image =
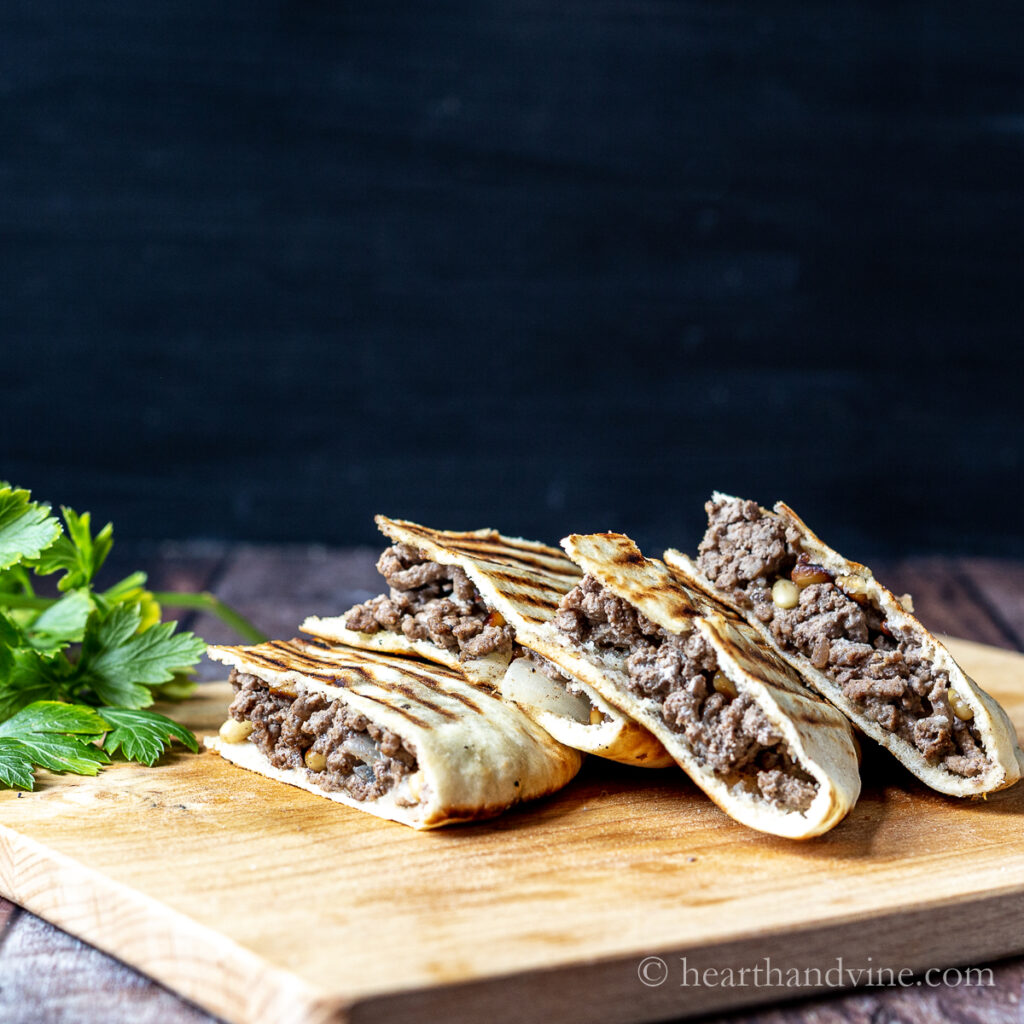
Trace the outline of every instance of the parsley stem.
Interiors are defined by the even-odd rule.
[[[243,638],[252,643],[261,643],[267,640],[266,636],[246,618],[209,592],[198,593],[154,592],[153,597],[161,605],[207,611],[219,618],[238,632]],[[4,595],[0,595],[1,602]]]
[[[45,609],[55,603],[56,599],[41,597],[25,594],[0,593],[0,607],[20,609]]]

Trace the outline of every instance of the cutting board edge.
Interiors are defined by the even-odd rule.
[[[152,897],[119,882],[0,823],[0,895],[106,953],[139,970],[213,1014],[238,1024],[316,1024],[346,1020],[350,1003],[310,985],[296,974],[275,966],[241,944]],[[49,866],[56,869],[62,885],[52,885],[34,867]],[[155,917],[165,923],[157,929],[151,925]]]
[[[828,971],[841,956],[845,969],[877,968],[907,969],[914,972],[973,966],[1024,952],[1024,935],[1018,928],[1024,909],[1024,884],[997,893],[987,892],[972,900],[941,899],[931,906],[879,916],[870,913],[850,915],[838,923],[797,926],[706,944],[651,949],[631,955],[617,954],[583,963],[565,964],[422,989],[399,990],[354,1000],[350,1008],[350,1024],[421,1024],[425,1020],[444,1020],[449,1024],[510,1024],[555,1018],[570,1024],[614,1024],[688,1017],[866,986],[848,979],[841,984],[728,987],[677,984],[684,967],[701,972],[708,968],[737,970],[763,962],[765,940],[771,940],[771,968]],[[639,979],[640,963],[653,957],[666,962],[669,977],[665,984],[646,986]],[[967,912],[975,918],[974,933],[987,923],[986,941],[974,944],[965,959],[963,933],[953,925]],[[921,987],[914,978],[907,987]]]

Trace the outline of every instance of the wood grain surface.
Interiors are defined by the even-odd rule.
[[[949,801],[925,792],[898,770],[896,780],[886,776],[890,763],[869,756],[865,797],[850,819],[811,853],[777,848],[780,841],[745,833],[672,780],[655,783],[644,797],[659,814],[669,812],[670,824],[655,829],[655,818],[636,826],[637,836],[650,842],[626,856],[617,835],[635,813],[636,785],[618,769],[597,765],[561,796],[453,841],[441,839],[429,871],[446,877],[443,899],[451,905],[432,939],[447,946],[453,932],[485,907],[508,874],[495,868],[509,851],[519,854],[513,874],[517,887],[512,907],[537,909],[527,940],[509,941],[509,927],[522,924],[521,910],[494,915],[462,961],[430,965],[399,954],[405,985],[430,977],[434,982],[509,965],[532,943],[544,946],[544,955],[535,959],[516,1012],[550,1010],[557,991],[547,982],[558,975],[559,984],[588,993],[570,1014],[599,1009],[610,1019],[662,1018],[710,1009],[722,992],[683,995],[667,986],[651,992],[631,981],[628,1002],[621,999],[625,978],[608,967],[609,943],[633,942],[636,955],[663,947],[667,934],[679,928],[679,909],[686,907],[685,933],[712,920],[719,965],[750,952],[742,946],[743,919],[771,908],[801,930],[813,924],[814,915],[804,912],[807,892],[827,892],[828,914],[848,919],[848,926],[828,925],[826,932],[805,931],[800,942],[788,949],[806,965],[839,943],[879,957],[892,952],[891,941],[899,937],[901,954],[912,967],[932,966],[926,956],[959,963],[970,948],[970,963],[1010,951],[1004,943],[1019,909],[1011,895],[986,903],[974,880],[964,882],[956,852],[981,847],[978,869],[987,881],[1003,878],[1003,890],[1012,890],[1006,858],[1018,833],[1015,791],[949,813]],[[134,973],[8,905],[0,957],[0,985],[13,1019],[133,1020],[158,1010],[163,1021],[194,1021],[204,1015]],[[179,550],[156,555],[155,567],[168,566],[192,583],[214,582],[221,595],[248,599],[248,611],[260,619],[262,610],[290,608],[293,622],[309,607],[302,596],[308,586],[317,611],[374,583],[369,553],[284,550],[198,553]],[[992,987],[880,990],[789,1005],[745,1019],[784,1020],[813,1019],[857,1021],[910,1013],[917,1019],[948,1018],[970,1002],[973,1021],[1013,1020],[1023,971],[1018,961],[995,966]],[[886,567],[886,576],[899,589],[904,579],[918,584],[914,593],[920,606],[933,579],[937,603],[930,621],[939,628],[954,629],[959,621],[972,621],[978,638],[1011,647],[1013,641],[1012,596],[1020,578],[1019,566],[931,562]],[[156,802],[171,848],[184,843],[208,852],[228,879],[237,849],[212,822],[223,809],[221,801],[207,792],[180,802],[191,812],[168,806],[168,781],[188,764],[208,770],[203,758],[181,758],[154,770],[145,782],[134,768],[135,784],[116,787],[119,822],[126,811],[144,821]],[[937,923],[934,904],[920,919],[906,917],[883,927],[865,927],[861,917],[880,908],[844,882],[844,872],[866,869],[872,882],[892,886],[908,856],[902,846],[909,832],[915,839],[912,863],[929,871],[929,883],[917,890],[928,903],[976,892],[980,900],[966,926],[949,903],[950,919]],[[270,830],[287,851],[297,842],[327,855],[337,841],[363,864],[411,842],[401,829],[355,814],[360,826],[345,838],[320,824],[322,814],[300,822],[291,799]],[[616,906],[597,898],[584,909],[583,924],[597,960],[567,976],[549,972],[576,938],[543,913],[544,902],[554,893],[597,891],[614,861],[622,883]],[[491,1006],[486,984],[463,989],[454,1003],[370,999],[364,1006],[374,1019],[474,1009],[500,1018],[504,1006]],[[206,881],[191,893],[156,870],[139,847],[137,860],[118,858],[112,869],[149,881],[162,901],[183,901],[191,920],[196,900],[210,912]],[[209,973],[210,958],[202,959],[203,970],[196,975],[208,1006],[231,1016],[267,1005],[266,987],[251,988],[241,1006],[224,995],[224,980],[234,976],[222,970]],[[719,852],[711,852],[724,834],[733,837],[725,844],[732,867],[745,877],[744,898],[753,901],[742,912],[726,903],[708,902],[705,897],[720,888]],[[354,957],[364,994],[379,957],[366,950],[388,947],[388,926]],[[535,841],[541,837],[545,866],[571,853],[572,886],[564,886],[537,863]],[[643,926],[615,918],[624,907],[656,894],[654,916]],[[378,903],[388,895],[375,890],[334,911],[330,926],[359,917],[371,896]],[[102,840],[88,839],[72,843],[72,856],[103,859]],[[55,810],[64,781],[24,799]],[[781,909],[766,879],[779,870],[786,878],[783,890],[791,897]],[[309,936],[307,916],[301,944],[315,950],[300,959],[315,965],[324,952]],[[133,911],[114,908],[118,933],[139,923]],[[141,941],[120,954],[142,964],[149,947]],[[75,927],[97,911],[80,894]],[[742,992],[739,999],[759,1001],[794,993]],[[349,971],[321,965],[321,979],[349,977]],[[213,894],[213,904],[229,919],[223,887]],[[158,976],[167,966],[158,955],[143,965]],[[260,940],[260,930],[249,928],[240,944]],[[294,954],[277,948],[274,954],[293,966]],[[195,958],[204,945],[189,941],[187,952]],[[448,843],[460,851],[449,871]],[[44,832],[61,815],[47,811]],[[381,827],[387,832],[387,845],[378,846]],[[7,1003],[6,993],[20,993],[16,1002]],[[213,635],[213,623],[197,623]],[[950,936],[956,936],[956,949],[947,948]],[[289,1007],[301,1005],[294,992]],[[31,899],[53,899],[46,892]],[[961,819],[948,835],[954,817]],[[401,941],[389,946],[401,952]],[[187,832],[178,827],[187,818]]]

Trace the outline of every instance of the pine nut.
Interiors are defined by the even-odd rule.
[[[738,692],[735,683],[720,671],[716,671],[712,680],[712,685],[716,691],[731,699],[736,699]]]
[[[418,802],[421,798],[422,793],[423,775],[422,771],[418,771],[408,776],[407,782],[409,793],[413,800]]]
[[[950,689],[947,694],[947,698],[951,709],[956,717],[963,721],[970,721],[974,716],[974,712],[962,699],[956,692]]]
[[[796,607],[799,602],[800,591],[796,584],[789,580],[778,579],[772,587],[772,600],[777,607],[788,610]]]
[[[791,580],[802,589],[810,585],[831,582],[833,578],[832,574],[822,566],[807,562],[801,558],[791,572]]]
[[[228,719],[221,726],[219,730],[219,736],[224,742],[233,744],[243,742],[249,738],[253,731],[254,727],[252,722],[248,721],[238,721],[234,719]]]
[[[849,575],[837,577],[835,583],[844,594],[859,604],[864,605],[869,601],[867,582],[859,576]]]

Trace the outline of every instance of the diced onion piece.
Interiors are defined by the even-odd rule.
[[[342,748],[352,755],[361,759],[367,764],[371,765],[382,756],[380,750],[371,738],[365,733],[359,733],[346,739],[341,743]]]

